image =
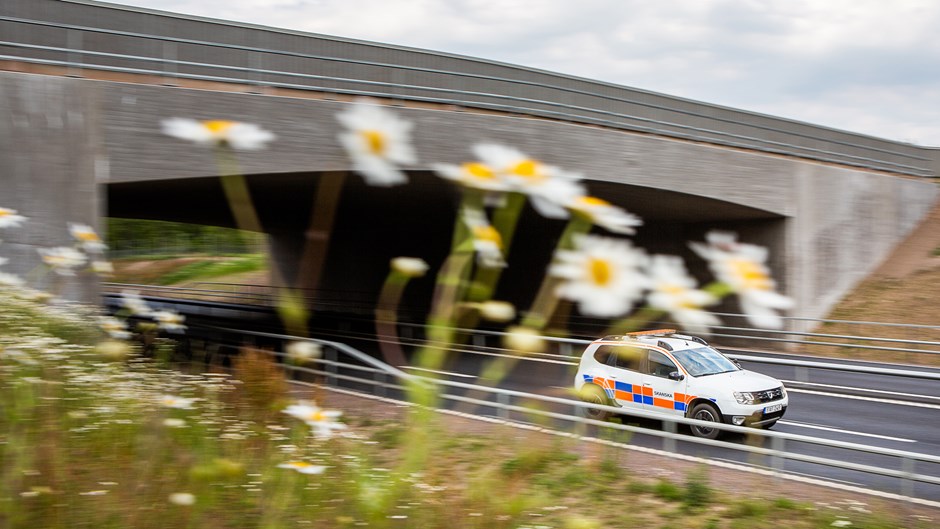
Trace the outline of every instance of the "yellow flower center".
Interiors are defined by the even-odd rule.
[[[79,240],[83,242],[96,242],[100,241],[100,237],[94,232],[88,231],[82,231],[75,233],[75,237]]]
[[[613,276],[613,268],[610,262],[604,259],[592,258],[588,262],[591,280],[598,286],[605,286],[609,284]]]
[[[610,203],[602,199],[594,197],[588,196],[579,197],[576,201],[576,206],[585,208],[598,207],[605,207],[610,206]]]
[[[5,208],[0,208],[0,217],[4,217],[14,215],[13,210],[12,210]]]
[[[769,290],[773,287],[771,281],[764,267],[755,261],[746,259],[736,258],[730,260],[729,264],[732,272],[737,279],[742,283],[744,289],[755,290]]]
[[[203,126],[211,132],[215,136],[219,136],[223,135],[226,131],[234,125],[234,122],[225,120],[211,120],[209,121],[204,121]]]
[[[325,414],[323,414],[322,410],[318,410],[309,414],[306,419],[309,422],[321,422],[326,420]]]
[[[679,285],[673,284],[666,284],[659,286],[659,290],[663,292],[674,296],[678,296],[685,293],[686,289]]]
[[[490,225],[483,226],[479,226],[473,227],[473,235],[476,240],[495,243],[498,247],[502,247],[501,241],[501,237],[498,231]]]
[[[491,168],[484,164],[477,162],[472,163],[466,163],[462,165],[465,172],[474,178],[484,180],[491,180],[495,178],[495,173]]]
[[[544,178],[544,175],[539,170],[540,164],[536,161],[529,158],[518,163],[512,168],[511,172],[526,179],[537,180]]]
[[[387,147],[387,141],[385,135],[378,131],[372,130],[367,130],[361,132],[370,153],[374,155],[382,155],[385,151]]]
[[[310,463],[301,461],[295,461],[293,462],[289,462],[288,465],[289,465],[296,468],[306,468],[312,466]]]

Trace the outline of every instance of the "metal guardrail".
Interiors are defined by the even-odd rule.
[[[737,340],[750,340],[761,343],[771,342],[812,346],[833,347],[872,351],[906,353],[929,355],[940,355],[940,342],[927,340],[912,340],[884,337],[847,335],[783,330],[772,330],[720,325],[714,327],[713,337]],[[277,301],[277,292],[273,287],[232,283],[199,282],[197,285],[205,288],[189,288],[117,283],[102,283],[105,288],[133,290],[161,293],[193,299],[208,298],[249,304],[257,302],[271,307]],[[348,292],[312,291],[313,298],[321,308],[348,306]],[[802,321],[835,322],[892,327],[909,327],[916,331],[933,330],[940,331],[940,326],[916,325],[909,326],[895,323],[853,322],[846,320],[834,320],[799,318],[788,318]],[[545,337],[555,343],[585,345],[592,341],[586,339]],[[931,349],[919,349],[878,345],[873,343],[918,345],[935,348]],[[845,343],[787,338],[790,337],[840,339],[858,343]],[[467,329],[456,329],[461,332],[475,332],[485,335],[499,335],[498,331],[486,331]],[[744,318],[740,314],[714,313],[718,316]],[[356,311],[360,313],[372,313],[372,307]],[[419,324],[399,324],[414,328],[423,326]],[[320,297],[321,292],[327,296]]]
[[[21,7],[28,2],[17,0],[0,9],[0,22],[9,28],[5,33],[27,35],[22,41],[8,39],[0,43],[7,51],[0,59],[66,67],[74,76],[87,69],[287,88],[445,104],[546,117],[836,163],[917,176],[935,177],[935,158],[927,148],[802,123],[548,72],[466,57],[190,17],[87,2],[68,2],[97,15],[84,17],[86,21],[116,13],[133,13],[142,21],[166,16],[190,25],[216,26],[228,30],[234,27],[257,38],[244,37],[242,43],[228,31],[227,42],[105,27],[105,22],[95,27],[52,20],[40,20],[18,15],[39,12]],[[291,39],[307,39],[307,45],[248,45],[257,42],[287,42]],[[293,50],[314,48],[313,42],[334,53],[310,53]],[[343,65],[346,76],[331,75],[329,64]],[[291,64],[291,69],[261,67],[265,63]],[[181,55],[196,58],[209,57],[216,60],[184,60]],[[421,82],[396,82],[401,75]],[[28,0],[32,4],[51,0]],[[139,27],[155,27],[142,22]]]
[[[596,427],[655,436],[663,439],[663,451],[676,452],[676,441],[719,447],[768,457],[771,463],[764,467],[781,474],[785,471],[785,461],[800,462],[894,478],[901,481],[900,489],[903,496],[916,502],[938,507],[940,502],[913,499],[913,482],[940,486],[940,476],[915,473],[915,463],[940,465],[940,456],[773,431],[657,414],[642,410],[631,411],[630,415],[663,422],[666,431],[661,431],[591,419],[584,416],[583,410],[594,409],[620,414],[623,409],[575,400],[426,377],[407,373],[386,364],[365,353],[340,342],[302,338],[274,333],[246,332],[237,329],[209,327],[214,330],[281,340],[285,342],[304,340],[320,344],[326,351],[325,357],[314,361],[324,367],[318,369],[284,364],[284,368],[294,372],[321,376],[331,385],[338,385],[342,381],[368,386],[385,398],[387,390],[405,391],[404,383],[417,381],[438,386],[441,392],[438,397],[448,401],[461,402],[497,409],[501,418],[508,419],[510,412],[539,416],[566,423],[591,425]],[[885,468],[853,462],[851,456],[839,459],[804,454],[785,450],[787,442],[807,444],[852,452],[861,452],[899,459],[899,469]],[[725,431],[770,439],[771,448],[701,438],[680,434],[677,427],[679,425],[713,427]],[[573,415],[522,405],[519,400],[534,401],[562,406],[576,411]],[[495,398],[489,400],[446,392],[450,390],[465,390]],[[338,361],[338,354],[345,355],[365,366]],[[349,371],[366,373],[368,378],[339,373],[339,368]],[[267,352],[283,358],[286,352]]]

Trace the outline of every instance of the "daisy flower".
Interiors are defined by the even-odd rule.
[[[173,493],[168,496],[168,501],[176,505],[185,506],[190,506],[195,504],[196,499],[194,495],[190,493],[179,492],[177,493]]]
[[[297,365],[301,365],[306,364],[322,356],[322,348],[319,343],[308,341],[294,341],[287,345],[285,349],[289,361]]]
[[[228,146],[236,150],[258,150],[264,148],[265,144],[276,138],[273,133],[253,124],[224,120],[211,120],[201,121],[185,118],[172,118],[162,121],[162,129],[165,134],[180,139],[194,142],[198,144],[217,146]]]
[[[473,247],[477,254],[477,262],[482,266],[492,268],[505,267],[506,263],[503,257],[503,248],[502,239],[499,233],[488,221],[484,212],[473,208],[464,209],[464,221],[470,230],[473,241]]]
[[[17,214],[17,210],[3,207],[0,207],[0,228],[15,227],[24,222],[27,218]]]
[[[691,248],[708,262],[711,269],[719,281],[723,282],[738,295],[741,308],[750,323],[756,327],[774,329],[782,327],[783,321],[775,311],[790,309],[793,305],[793,300],[776,292],[776,286],[765,263],[769,254],[766,248],[749,244],[736,242],[736,234],[726,232],[712,231],[705,236],[708,244],[698,243],[690,243]]]
[[[332,437],[333,431],[346,428],[346,425],[337,420],[343,413],[336,410],[325,410],[315,405],[306,403],[302,403],[288,406],[283,412],[301,420],[311,427],[316,437],[323,439],[327,439]]]
[[[19,277],[13,274],[8,273],[0,272],[0,286],[6,286],[19,287],[23,285],[24,281]]]
[[[575,238],[575,250],[558,250],[555,263],[549,268],[549,274],[563,280],[556,291],[559,297],[577,302],[582,315],[595,317],[617,317],[629,312],[648,284],[648,280],[640,269],[646,263],[646,256],[642,250],[634,248],[629,241],[586,235]]]
[[[468,162],[460,165],[448,164],[433,164],[432,168],[441,177],[467,187],[490,192],[499,192],[510,191],[511,188],[495,169],[481,162]]]
[[[138,291],[128,291],[126,290],[121,292],[123,307],[129,310],[133,316],[150,316],[153,312],[144,299],[141,298]]]
[[[80,267],[85,263],[87,258],[85,254],[71,247],[57,247],[55,248],[44,248],[38,249],[44,263],[60,275],[70,276],[75,274],[74,269]]]
[[[114,273],[114,268],[111,262],[107,261],[96,260],[91,262],[91,269],[94,273],[105,276],[110,275]]]
[[[314,465],[310,463],[301,461],[293,461],[289,462],[276,465],[280,468],[291,469],[303,474],[307,474],[310,475],[323,473],[327,467],[320,465]]]
[[[502,322],[507,322],[515,319],[516,313],[514,305],[508,302],[490,300],[479,304],[478,309],[481,316],[489,321]]]
[[[611,232],[621,234],[635,234],[635,227],[642,225],[642,220],[636,216],[599,198],[588,196],[578,196],[567,205],[570,209],[583,215],[596,225],[604,228]]]
[[[154,311],[149,315],[157,322],[160,329],[166,331],[176,333],[184,331],[186,327],[183,323],[186,317],[173,311]]]
[[[411,131],[413,124],[400,118],[380,105],[359,101],[347,110],[337,115],[337,120],[348,130],[337,137],[352,159],[354,170],[362,174],[368,184],[379,186],[390,186],[408,182],[407,178],[398,166],[417,163],[417,158],[411,143]]]
[[[98,235],[91,227],[85,224],[73,223],[69,223],[69,230],[74,239],[78,242],[80,247],[88,253],[100,253],[107,248]]]
[[[520,352],[543,352],[546,347],[545,341],[541,334],[536,330],[528,327],[515,326],[508,329],[503,339],[504,345],[509,349]]]
[[[159,404],[165,407],[175,409],[192,409],[192,406],[196,399],[192,398],[186,398],[169,395],[164,395],[159,398]]]
[[[126,323],[119,319],[108,316],[99,318],[99,326],[111,337],[115,339],[124,340],[131,338],[131,333],[127,331]]]
[[[483,164],[494,169],[507,183],[511,190],[520,192],[528,195],[534,208],[542,215],[549,218],[568,218],[568,213],[564,206],[585,193],[584,187],[578,183],[580,176],[534,160],[516,149],[496,144],[479,144],[474,146],[473,151]]]
[[[423,259],[410,257],[397,257],[392,259],[390,263],[391,269],[407,277],[415,278],[424,276],[429,268],[428,264]]]
[[[716,303],[718,299],[710,293],[697,289],[695,280],[689,276],[681,259],[676,256],[656,255],[651,258],[648,268],[651,292],[647,294],[647,301],[651,307],[668,312],[674,320],[687,330],[700,333],[708,333],[709,327],[719,324],[718,318],[702,309],[702,307]]]

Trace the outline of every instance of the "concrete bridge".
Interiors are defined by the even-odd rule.
[[[254,122],[279,135],[266,151],[238,154],[276,258],[287,279],[303,276],[298,263],[315,191],[339,171],[349,171],[349,161],[336,140],[336,116],[356,96],[367,95],[396,106],[396,112],[414,122],[419,163],[409,168],[410,184],[394,188],[369,188],[357,176],[346,179],[322,285],[345,293],[352,304],[374,301],[391,256],[413,255],[439,265],[447,250],[458,191],[429,172],[430,163],[467,161],[471,144],[486,140],[515,146],[540,160],[585,174],[590,191],[645,218],[636,240],[650,251],[691,257],[685,243],[714,228],[734,229],[743,240],[770,247],[780,289],[797,300],[795,315],[818,318],[891,252],[937,202],[938,150],[543,71],[428,51],[205,19],[80,0],[8,0],[0,5],[0,190],[0,206],[14,207],[32,219],[27,229],[6,232],[0,252],[11,260],[6,269],[23,273],[36,264],[36,248],[66,243],[68,221],[99,225],[101,216],[158,219],[221,225],[234,223],[219,186],[219,169],[212,153],[162,135],[159,121],[172,116]],[[527,306],[563,225],[526,212],[499,295]],[[89,299],[95,295],[95,283],[79,279],[64,285],[67,296]],[[702,263],[689,258],[693,271],[705,277]]]

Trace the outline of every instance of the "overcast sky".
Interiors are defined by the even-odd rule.
[[[365,0],[115,0],[121,4],[461,54],[585,77],[668,94],[923,145],[940,147],[940,2],[933,0]]]

